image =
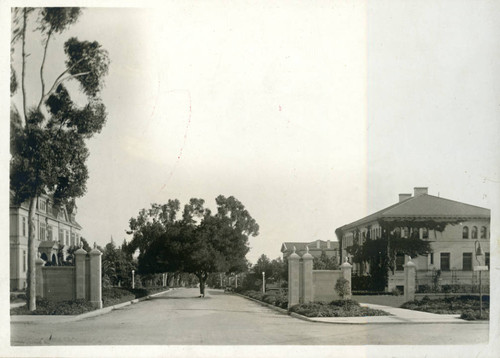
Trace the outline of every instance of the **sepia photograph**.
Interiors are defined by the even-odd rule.
[[[360,0],[264,1],[233,0],[103,1],[4,1],[0,2],[2,110],[1,144],[2,226],[5,253],[0,290],[3,304],[0,357],[338,357],[496,357],[500,354],[498,297],[500,181],[500,24],[497,18],[500,2],[488,0],[384,0],[373,2]]]

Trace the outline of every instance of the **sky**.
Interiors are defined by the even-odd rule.
[[[334,229],[397,202],[399,193],[411,193],[416,186],[429,187],[429,194],[492,209],[498,208],[500,175],[498,101],[500,97],[498,25],[492,14],[500,8],[494,1],[427,1],[419,2],[379,1],[366,4],[360,1],[270,2],[208,2],[174,1],[165,4],[149,3],[140,8],[86,8],[78,23],[50,43],[46,79],[50,84],[64,68],[63,43],[69,36],[98,41],[109,53],[111,63],[102,97],[108,112],[106,127],[89,142],[87,195],[77,200],[77,220],[82,226],[82,236],[103,246],[112,238],[119,244],[127,238],[128,220],[144,208],[176,198],[185,203],[192,197],[203,198],[209,208],[214,208],[217,195],[236,196],[259,224],[260,235],[250,238],[248,259],[254,263],[261,254],[277,259],[283,241],[336,240]],[[30,33],[29,102],[39,99],[38,72],[41,44],[35,33]]]

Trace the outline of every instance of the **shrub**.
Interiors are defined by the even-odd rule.
[[[337,300],[330,303],[316,302],[296,305],[290,308],[290,311],[300,314],[307,317],[351,317],[376,316],[389,315],[385,312],[380,310],[376,310],[365,307],[361,307],[355,300]]]
[[[350,284],[348,280],[342,277],[338,279],[335,285],[335,290],[340,297],[343,298],[346,296],[348,296],[350,293]]]
[[[42,298],[37,298],[37,309],[34,311],[29,311],[26,306],[21,307],[11,310],[11,314],[18,315],[18,314],[27,315],[76,315],[91,311],[96,308],[89,302],[84,300],[58,301],[52,301]]]

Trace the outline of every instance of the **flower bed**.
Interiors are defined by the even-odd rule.
[[[27,305],[10,310],[11,315],[76,315],[95,310],[95,307],[89,302],[85,300],[53,301],[41,298],[37,298],[37,309],[34,311],[29,311]],[[103,307],[109,307],[121,303],[130,301],[134,299],[144,297],[167,289],[164,287],[152,287],[133,289],[114,287],[103,288],[102,293]]]
[[[433,313],[440,314],[461,314],[461,318],[471,320],[480,319],[489,320],[489,296],[483,296],[483,316],[480,318],[480,306],[479,297],[473,296],[465,296],[431,299],[426,296],[421,300],[410,301],[403,304],[401,308],[409,309]]]
[[[241,291],[240,294],[244,295],[263,302],[285,309],[287,309],[288,305],[288,298],[286,293],[282,292],[275,292],[263,293],[259,291]]]
[[[329,303],[323,302],[315,302],[295,305],[290,308],[290,311],[307,317],[355,317],[378,316],[385,316],[389,315],[387,312],[366,307],[361,307],[359,303],[353,300],[336,300]]]

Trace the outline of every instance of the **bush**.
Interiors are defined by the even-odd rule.
[[[358,302],[351,300],[337,300],[330,303],[316,302],[296,305],[290,308],[290,311],[308,317],[353,317],[376,316],[382,316],[389,314],[380,310],[376,310],[366,307],[361,307]]]
[[[431,299],[426,295],[422,300],[418,301],[418,300],[407,302],[400,306],[403,308],[439,314],[461,314],[465,317],[470,317],[479,316],[480,306],[479,301],[479,297],[475,296],[467,296],[451,297],[436,299]],[[488,319],[489,315],[489,297],[487,296],[483,298],[483,319]]]
[[[346,296],[348,296],[350,293],[350,284],[348,280],[342,277],[338,279],[335,285],[335,290],[340,297],[343,298]]]
[[[11,310],[11,314],[16,315],[76,315],[91,311],[96,308],[89,302],[85,300],[57,301],[52,301],[42,298],[38,298],[36,303],[37,307],[35,311],[31,311],[25,306],[14,309]]]

